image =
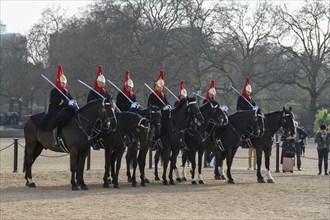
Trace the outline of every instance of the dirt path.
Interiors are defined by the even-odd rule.
[[[154,181],[152,170],[147,168],[147,176],[152,182],[146,187],[139,186],[134,189],[126,180],[125,172],[126,168],[121,168],[120,181],[120,189],[102,189],[102,183],[104,160],[104,151],[92,151],[91,164],[91,170],[85,172],[85,180],[91,190],[72,192],[70,186],[70,177],[68,156],[52,158],[61,154],[45,151],[36,161],[33,167],[33,179],[38,188],[26,188],[22,169],[23,148],[19,146],[19,169],[17,173],[13,173],[13,148],[3,149],[12,143],[12,139],[0,139],[0,157],[1,161],[0,184],[1,200],[0,219],[131,219],[330,219],[330,176],[317,176],[317,153],[314,144],[309,144],[306,151],[306,157],[302,159],[302,171],[297,171],[290,173],[275,172],[275,148],[271,161],[271,170],[276,184],[257,184],[255,171],[247,171],[247,151],[240,148],[234,160],[232,173],[236,184],[230,185],[224,181],[214,180],[213,175],[213,169],[203,169],[203,175],[206,185],[191,185],[189,174],[188,176],[189,182],[179,183],[175,186],[162,186],[161,182]],[[19,140],[20,145],[24,145],[24,139]],[[177,164],[181,164],[180,157]]]

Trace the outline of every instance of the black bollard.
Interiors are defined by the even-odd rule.
[[[280,172],[279,167],[279,160],[280,160],[279,156],[279,152],[280,144],[278,139],[278,135],[276,134],[275,138],[276,136],[276,171],[274,172]]]
[[[18,154],[18,138],[14,138],[14,167],[13,172],[17,172],[17,168]]]

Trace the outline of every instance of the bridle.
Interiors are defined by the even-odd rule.
[[[105,99],[103,99],[101,104],[98,110],[98,117],[95,121],[94,123],[87,118],[83,115],[78,112],[77,115],[76,121],[79,127],[87,137],[88,140],[90,140],[98,136],[98,135],[108,133],[115,130],[117,126],[113,129],[111,129],[111,122],[114,118],[116,124],[117,124],[117,119],[115,116],[114,109],[113,105],[109,102],[105,102]],[[86,126],[83,126],[82,120],[83,121],[85,121],[90,124],[93,124],[92,127],[90,134],[86,131]],[[108,106],[111,106],[111,113],[112,111],[111,117],[108,113],[107,110]]]

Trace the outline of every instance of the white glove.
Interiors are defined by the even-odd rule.
[[[167,105],[163,107],[163,110],[170,110],[171,108],[171,106],[169,105]]]
[[[226,105],[222,105],[221,108],[222,111],[227,112],[228,111],[228,107]]]
[[[76,100],[72,99],[73,100],[70,100],[68,104],[70,105],[68,106],[71,106],[75,108],[75,109],[79,109],[79,107]]]
[[[76,104],[76,101],[73,99],[69,101],[68,105],[73,106],[77,105]]]
[[[132,108],[137,108],[138,106],[137,102],[133,102],[130,107],[130,108],[134,109]]]
[[[255,111],[255,109],[256,111],[258,107],[254,106],[252,109]]]

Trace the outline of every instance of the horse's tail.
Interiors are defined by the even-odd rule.
[[[25,144],[24,151],[23,166],[23,172],[27,171],[26,170],[27,164],[26,166],[27,162],[27,149],[28,139],[29,135],[28,132],[30,129],[29,127],[31,126],[32,122],[31,118],[25,123],[24,128],[24,132]]]
[[[23,174],[26,170],[26,166],[27,158],[27,147],[25,144],[24,152],[24,156],[23,169]]]

